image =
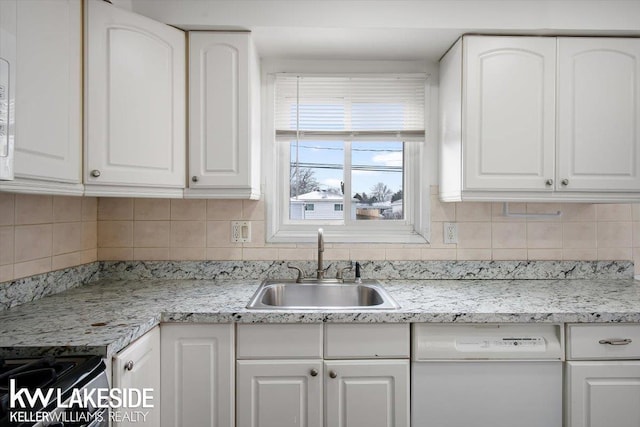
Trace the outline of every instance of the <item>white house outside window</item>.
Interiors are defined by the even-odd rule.
[[[300,241],[299,237],[309,235],[320,226],[337,241],[397,241],[403,235],[417,235],[415,224],[420,201],[420,184],[418,180],[422,147],[425,137],[424,121],[425,75],[376,75],[354,76],[298,75],[280,74],[275,78],[275,154],[278,177],[274,193],[275,203],[271,211],[269,241]]]

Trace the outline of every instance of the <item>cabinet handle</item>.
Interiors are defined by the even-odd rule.
[[[569,180],[567,179],[563,179],[561,182],[561,183],[563,186],[567,186],[569,184]]]
[[[547,179],[545,183],[548,187],[549,186],[553,185],[553,179]]]
[[[599,340],[599,344],[608,345],[627,345],[631,343],[633,341],[630,339],[613,338],[611,339],[605,339]]]
[[[95,178],[99,177],[101,174],[102,173],[98,170],[92,170],[90,173],[91,176]]]
[[[318,371],[317,369],[313,368],[312,370],[311,368],[310,375],[313,377],[317,376],[319,372]]]
[[[132,370],[134,366],[134,362],[131,360],[129,360],[124,366],[125,370],[130,371]]]
[[[335,371],[331,370],[329,373],[330,378],[332,378],[333,379],[337,377],[337,373]]]
[[[198,176],[192,176],[191,180],[193,181],[191,182],[195,182],[194,183],[199,181],[199,180]]]

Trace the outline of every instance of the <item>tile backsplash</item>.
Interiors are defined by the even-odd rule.
[[[98,200],[93,197],[50,196],[0,193],[0,282],[11,280],[97,261],[97,210]]]
[[[315,244],[265,244],[265,213],[263,201],[233,200],[204,200],[53,197],[0,193],[0,282],[99,260],[311,260],[316,258]],[[509,206],[512,213],[546,213],[562,211],[562,217],[541,219],[507,218],[502,216],[502,203],[441,203],[437,196],[437,187],[431,187],[431,242],[427,244],[326,244],[325,256],[327,260],[634,260],[636,273],[640,275],[640,204],[514,203]],[[231,243],[231,220],[251,220],[252,243]],[[445,221],[458,223],[459,244],[443,244],[443,229]]]
[[[344,260],[635,260],[640,265],[640,204],[512,203],[509,208],[512,213],[546,213],[562,211],[562,217],[541,219],[509,218],[502,216],[502,203],[443,203],[438,200],[437,187],[431,187],[431,242],[427,244],[326,244],[325,259]],[[316,258],[315,244],[266,244],[264,238],[265,217],[263,201],[218,200],[184,200],[112,199],[100,198],[98,212],[98,260],[312,260]],[[252,228],[252,243],[231,243],[231,220],[250,220]],[[443,244],[443,228],[445,221],[458,223],[459,244]]]

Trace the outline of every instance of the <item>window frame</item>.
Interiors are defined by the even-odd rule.
[[[265,167],[264,182],[270,185],[265,185],[266,223],[266,243],[303,243],[317,241],[317,228],[324,228],[325,241],[340,243],[402,243],[407,244],[428,243],[430,228],[429,210],[430,188],[427,182],[427,174],[424,167],[427,163],[424,158],[426,150],[427,134],[423,142],[408,141],[404,142],[405,151],[403,187],[404,219],[384,221],[359,221],[355,224],[345,225],[342,220],[319,220],[312,223],[289,220],[289,209],[290,149],[288,143],[275,141],[275,91],[276,73],[269,73],[265,76],[264,93],[264,138],[263,142]],[[430,77],[427,73],[425,84],[425,127],[428,122]],[[359,137],[358,142],[364,141]],[[350,153],[346,157],[350,160]]]

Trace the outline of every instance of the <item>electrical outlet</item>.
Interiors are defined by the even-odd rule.
[[[251,221],[231,221],[231,242],[236,243],[244,243],[251,242]]]
[[[447,222],[445,223],[444,224],[444,243],[447,244],[457,244],[458,242],[458,234],[457,223],[451,223]]]

